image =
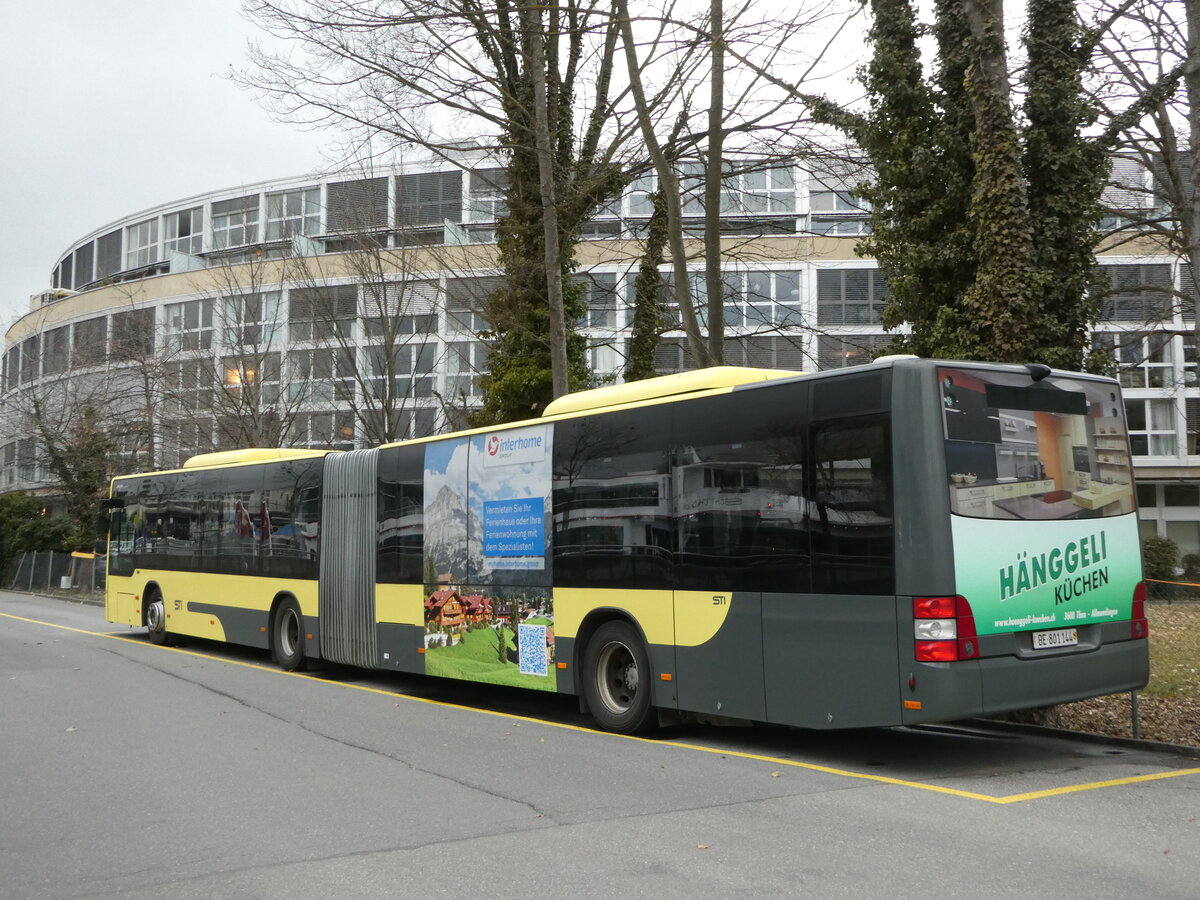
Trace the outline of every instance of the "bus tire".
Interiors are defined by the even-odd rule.
[[[588,642],[584,657],[583,687],[590,713],[600,727],[616,733],[631,734],[649,729],[653,725],[652,686],[648,653],[638,632],[629,622],[614,619],[600,626]]]
[[[273,659],[284,671],[296,671],[304,668],[304,631],[303,618],[298,602],[293,598],[287,598],[279,604],[272,619],[271,632],[271,647]]]
[[[156,588],[151,588],[147,593],[144,614],[148,638],[152,644],[163,646],[168,644],[169,636],[166,627],[165,603],[161,591]]]

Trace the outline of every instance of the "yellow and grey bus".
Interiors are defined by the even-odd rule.
[[[242,450],[196,456],[178,470],[119,477],[111,484],[107,614],[108,621],[146,628],[154,643],[189,635],[263,648],[288,671],[314,660],[575,694],[602,728],[628,733],[688,717],[760,721],[819,729],[914,724],[1029,708],[1139,688],[1148,680],[1145,604],[1128,439],[1119,388],[1112,379],[1020,366],[890,357],[864,367],[813,374],[720,367],[572,394],[553,402],[538,420],[351,451]]]

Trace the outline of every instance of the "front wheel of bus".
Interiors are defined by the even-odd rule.
[[[276,610],[273,620],[271,634],[271,644],[272,654],[277,664],[286,671],[295,671],[303,668],[304,662],[303,633],[303,618],[297,600],[290,598],[283,601]]]
[[[624,734],[631,734],[647,729],[652,719],[650,668],[648,654],[638,633],[628,622],[612,620],[600,626],[587,645],[584,661],[583,685],[590,712],[600,726],[606,730]]]
[[[149,641],[156,645],[166,645],[168,641],[165,618],[165,606],[162,594],[156,590],[152,590],[147,599],[145,610],[145,620]]]

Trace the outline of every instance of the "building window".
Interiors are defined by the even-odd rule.
[[[127,227],[125,232],[126,242],[126,269],[134,269],[148,265],[157,261],[158,257],[158,219],[156,218]]]
[[[433,397],[436,345],[431,343],[412,343],[390,348],[392,360],[390,374],[393,382],[390,395],[393,399],[428,398]],[[365,348],[368,364],[368,373],[367,389],[376,400],[383,401],[389,396],[388,386],[389,368],[387,347],[376,345]]]
[[[190,419],[201,411],[212,410],[213,361],[209,358],[168,362],[164,367],[164,390],[167,413],[172,416],[180,416]],[[209,438],[201,442],[190,440],[182,441],[179,452],[192,451],[211,446],[211,428],[209,428]]]
[[[1095,347],[1106,349],[1119,365],[1119,377],[1124,388],[1169,388],[1175,386],[1175,343],[1173,334],[1162,332],[1147,333],[1135,332],[1098,334],[1094,336]]]
[[[794,213],[796,209],[796,185],[794,171],[791,166],[777,166],[768,168],[742,172],[738,174],[727,175],[721,197],[722,215],[738,215],[781,214]]]
[[[582,289],[581,299],[586,307],[581,325],[590,328],[614,329],[618,327],[617,302],[617,275],[610,273],[585,273],[577,278],[576,282]]]
[[[32,482],[40,479],[40,466],[38,465],[37,446],[34,438],[25,438],[17,442],[16,463],[18,480],[24,482]]]
[[[80,289],[94,280],[93,274],[95,243],[90,241],[75,250],[75,254],[73,288]]]
[[[653,212],[652,197],[657,184],[657,176],[652,173],[645,173],[633,179],[626,193],[629,215],[633,217],[649,217]]]
[[[476,383],[476,377],[485,370],[487,346],[483,341],[455,341],[447,344],[446,391],[448,401],[453,404],[468,398],[477,398],[482,395]]]
[[[147,360],[153,357],[155,345],[154,335],[155,313],[154,309],[142,309],[116,313],[112,315],[110,357],[115,360]]]
[[[72,365],[77,366],[92,365],[103,361],[106,352],[107,330],[107,317],[102,316],[75,323],[73,330]]]
[[[471,222],[494,222],[504,217],[507,213],[505,196],[508,186],[507,173],[503,168],[477,170],[470,172],[468,209]]]
[[[614,377],[620,375],[626,361],[625,350],[625,342],[608,337],[589,340],[587,353],[588,364],[595,375],[602,377]]]
[[[280,399],[280,354],[276,352],[259,354],[242,354],[224,357],[222,361],[222,383],[226,394],[248,409],[260,409],[274,406]]]
[[[1140,509],[1149,509],[1157,506],[1157,484],[1149,483],[1139,483],[1135,485],[1136,489],[1137,504]]]
[[[11,485],[16,482],[16,459],[17,443],[13,441],[3,445],[3,464],[1,484],[5,486]]]
[[[349,403],[355,400],[354,380],[356,369],[353,349],[340,347],[322,347],[324,348],[294,350],[288,355],[289,367],[287,392],[288,403],[303,403],[323,406],[338,403]]]
[[[213,314],[213,305],[211,300],[201,299],[172,304],[167,304],[164,308],[164,341],[167,352],[185,352],[207,350],[212,348]]]
[[[350,450],[354,445],[354,423],[353,414],[347,411],[326,411],[299,414],[294,418],[289,431],[289,443],[294,446],[304,446],[316,449]]]
[[[170,214],[164,217],[164,249],[190,255],[197,255],[202,251],[203,225],[203,207],[196,207],[186,210]]]
[[[879,323],[887,296],[887,283],[877,268],[856,268],[852,269],[820,269],[817,274],[818,325],[855,325]]]
[[[347,341],[353,339],[358,311],[358,285],[340,285],[331,287],[294,289],[289,293],[288,327],[289,339],[293,341],[319,340],[325,338]]]
[[[267,207],[266,239],[271,241],[285,239],[295,235],[311,236],[320,233],[320,187],[314,187],[266,194]]]
[[[20,353],[19,346],[14,346],[7,351],[3,357],[2,389],[4,393],[16,387],[18,381],[19,359]]]
[[[745,288],[734,296],[735,302],[726,301],[726,325],[745,325],[752,328],[766,326],[797,327],[803,324],[800,306],[800,273],[795,271],[751,271],[745,274]]]
[[[1100,273],[1108,279],[1108,286],[1104,293],[1104,300],[1100,318],[1107,321],[1144,322],[1160,321],[1170,318],[1173,305],[1171,266],[1166,264],[1148,265],[1099,265]]]
[[[504,279],[497,277],[476,277],[472,278],[449,278],[446,283],[447,299],[447,323],[450,329],[477,334],[491,328],[483,314],[487,308],[490,296],[504,285]]]
[[[438,329],[436,310],[438,286],[434,281],[406,280],[386,283],[374,281],[363,284],[363,315],[364,331],[367,337],[378,338],[388,336],[425,334],[435,335]]]
[[[212,205],[212,218],[213,248],[218,250],[255,243],[258,239],[259,197],[255,195],[215,202]]]
[[[118,229],[97,239],[97,249],[95,277],[100,280],[121,270],[122,232]]]
[[[789,337],[747,336],[727,339],[725,356],[727,364],[794,371],[802,371],[806,368],[803,341],[799,336]]]
[[[40,373],[40,362],[41,340],[40,335],[33,335],[20,343],[20,374],[19,379],[22,384],[30,383],[38,378]]]
[[[1176,452],[1176,423],[1174,401],[1167,399],[1126,399],[1125,404],[1131,451],[1136,456],[1174,456]]]
[[[867,172],[856,171],[847,166],[838,166],[836,171],[813,173],[809,179],[810,230],[817,234],[840,236],[862,235],[869,233],[871,203],[853,195],[853,190],[867,179]]]
[[[1192,455],[1200,455],[1200,398],[1185,398],[1187,442],[1187,454]]]
[[[396,223],[398,228],[429,226],[442,226],[446,220],[456,224],[462,220],[462,173],[458,171],[402,175],[397,178]]]
[[[661,375],[693,370],[695,365],[687,349],[686,338],[663,338],[655,349],[654,364],[656,374]]]
[[[224,297],[222,303],[223,345],[227,348],[268,348],[277,345],[280,337],[281,323],[279,316],[280,293],[276,291]]]
[[[1200,506],[1200,486],[1193,484],[1163,484],[1164,507],[1191,507]]]
[[[70,356],[70,326],[61,326],[46,332],[43,337],[43,350],[42,375],[47,376],[60,374],[67,370]]]
[[[327,185],[327,227],[329,232],[356,232],[361,234],[387,225],[388,177],[331,183]]]

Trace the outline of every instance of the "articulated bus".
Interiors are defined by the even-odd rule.
[[[1021,366],[889,357],[867,366],[814,374],[720,367],[572,394],[553,402],[538,420],[352,451],[243,450],[195,456],[178,470],[117,477],[111,488],[107,619],[145,629],[155,643],[191,636],[263,648],[288,671],[319,661],[574,694],[602,728],[629,733],[689,717],[832,728],[918,724],[1037,707],[1144,687],[1148,679],[1147,627],[1129,446],[1119,386],[1110,379]]]

